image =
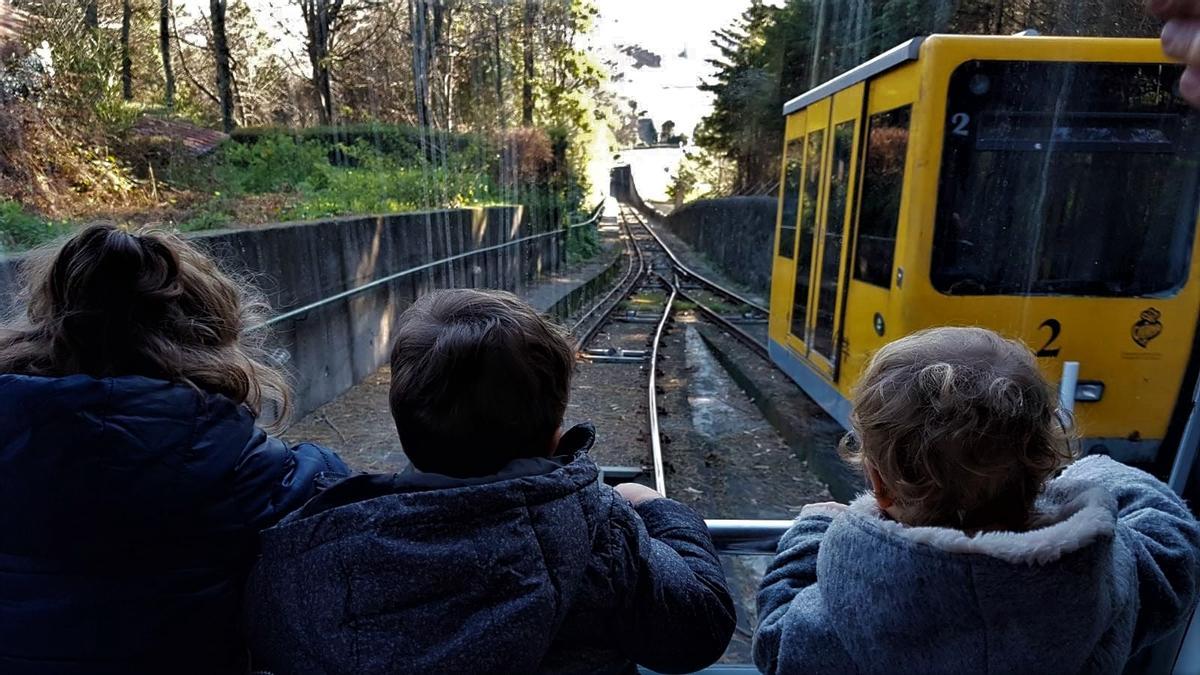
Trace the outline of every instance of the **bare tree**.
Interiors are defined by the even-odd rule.
[[[536,0],[525,0],[523,22],[523,55],[524,77],[522,85],[522,125],[532,127],[534,110],[533,82],[535,77],[534,28],[537,16]]]
[[[430,62],[428,32],[428,7],[427,0],[409,0],[411,41],[412,45],[412,67],[414,91],[414,100],[417,126],[423,130],[430,126],[430,105],[429,86]]]
[[[122,19],[120,37],[122,98],[128,102],[133,99],[132,84],[132,60],[130,50],[130,36],[132,24],[132,7],[131,0],[122,0]]]
[[[174,109],[176,84],[172,63],[170,46],[171,4],[171,0],[159,0],[159,46],[162,59],[165,84],[165,104],[169,111]]]
[[[334,108],[331,71],[332,47],[345,0],[298,0],[305,23],[307,38],[307,51],[312,72],[311,79],[319,100],[319,120],[324,124],[332,123],[334,116]]]
[[[223,128],[226,133],[231,132],[235,126],[234,113],[234,86],[229,45],[226,26],[227,0],[210,0],[210,15],[212,34],[212,49],[216,73],[216,83]]]
[[[504,85],[504,61],[501,49],[501,43],[503,31],[502,23],[504,6],[502,2],[494,4],[493,25],[494,51],[493,55],[494,61],[494,84],[501,130],[507,128],[507,118]]]
[[[97,30],[99,26],[98,7],[98,0],[82,0],[83,18],[85,27],[92,30]]]

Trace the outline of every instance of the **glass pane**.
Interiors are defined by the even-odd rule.
[[[1173,93],[1181,68],[1161,65],[1000,62],[970,62],[960,67],[951,78],[932,276],[936,289],[954,295],[1032,294],[1124,296],[1173,294],[1187,279],[1197,210],[1197,169],[1200,165],[1197,116]]]
[[[799,202],[803,155],[803,141],[799,139],[794,139],[787,144],[785,155],[785,171],[781,209],[781,226],[779,240],[778,255],[787,258],[792,258],[795,244],[796,221]]]
[[[804,192],[799,225],[799,249],[797,255],[792,317],[792,334],[804,340],[810,284],[811,262],[816,221],[817,205],[822,172],[821,163],[824,146],[825,130],[817,130],[807,135],[805,163],[807,170],[804,180]]]
[[[830,193],[824,237],[824,250],[821,263],[816,322],[813,341],[813,347],[817,352],[826,356],[832,361],[837,361],[833,339],[836,303],[848,192],[855,121],[851,119],[836,126],[834,133],[833,155],[831,164]]]
[[[905,161],[909,137],[911,105],[877,114],[870,118],[862,185],[862,197],[856,248],[855,278],[885,288],[889,287],[894,258],[896,235],[903,184]]]

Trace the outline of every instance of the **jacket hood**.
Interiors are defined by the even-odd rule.
[[[970,536],[958,530],[933,527],[909,527],[883,517],[870,494],[858,498],[841,517],[835,517],[819,550],[817,571],[829,615],[839,618],[836,631],[849,653],[866,660],[857,664],[866,672],[894,672],[896,653],[908,654],[911,662],[902,665],[905,672],[968,672],[984,653],[988,662],[1012,664],[1011,672],[1042,672],[1052,662],[1057,672],[1078,672],[1093,653],[1102,636],[1123,608],[1114,606],[1113,548],[1117,505],[1111,494],[1082,481],[1054,480],[1040,498],[1033,527],[1026,532],[990,532]]]
[[[557,457],[515,460],[492,478],[458,479],[411,471],[400,474],[354,476],[333,486],[263,535],[263,559],[250,582],[251,625],[262,631],[256,640],[272,642],[272,634],[301,635],[301,643],[321,646],[299,659],[312,664],[312,672],[346,672],[338,667],[355,663],[355,672],[495,671],[526,672],[534,671],[584,583],[601,505],[597,468],[587,454],[595,438],[591,426],[579,426],[564,434]],[[527,646],[514,656],[512,644]]]

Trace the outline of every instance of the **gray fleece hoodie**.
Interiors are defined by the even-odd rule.
[[[883,517],[869,494],[843,510],[807,508],[783,538],[758,594],[760,626],[754,644],[755,663],[767,673],[1119,673],[1130,656],[1182,625],[1195,605],[1200,564],[1200,527],[1183,502],[1154,477],[1100,456],[1082,458],[1049,483],[1039,501],[1035,528],[1021,533],[997,532],[970,536],[953,529],[905,526]]]

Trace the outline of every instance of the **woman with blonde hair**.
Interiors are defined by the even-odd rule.
[[[266,307],[245,285],[225,275],[207,255],[179,237],[163,233],[133,234],[112,226],[96,225],[80,231],[57,250],[26,262],[27,320],[0,333],[0,512],[6,515],[0,531],[0,673],[235,673],[248,671],[248,658],[238,618],[244,581],[256,555],[258,533],[307,500],[325,474],[331,478],[349,473],[335,453],[308,443],[290,448],[257,424],[262,409],[287,410],[288,390],[284,376],[265,361],[254,327]]]

